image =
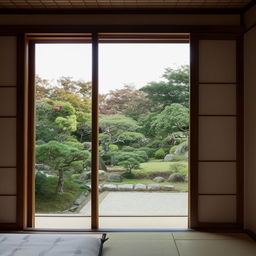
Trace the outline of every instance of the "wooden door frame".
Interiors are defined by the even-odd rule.
[[[215,33],[217,29],[214,29],[208,33],[198,33],[201,29],[195,30],[197,33],[192,33],[190,39],[191,49],[190,53],[191,63],[191,70],[190,77],[191,75],[190,92],[190,152],[189,163],[190,167],[189,182],[190,182],[189,187],[190,192],[189,201],[189,228],[241,228],[243,224],[243,153],[242,142],[243,138],[242,134],[243,130],[243,101],[242,97],[243,87],[243,76],[241,60],[242,60],[242,38],[240,29],[235,33],[229,32],[228,34],[222,33]],[[239,129],[238,138],[238,144],[241,146],[239,150],[237,146],[237,151],[239,158],[239,165],[240,171],[236,173],[239,180],[237,184],[237,190],[239,194],[237,207],[238,213],[239,223],[230,225],[230,223],[198,223],[198,173],[196,159],[198,159],[198,124],[195,120],[195,116],[198,112],[198,42],[199,38],[218,39],[220,40],[233,39],[237,40],[237,72],[237,82],[239,86],[237,89],[237,112],[239,116],[237,120],[237,128]],[[25,227],[33,227],[33,221],[25,220],[26,216],[24,218],[19,220],[20,225],[19,226],[21,229]],[[31,211],[31,206],[27,205],[23,197],[23,202],[19,204],[19,211],[20,213],[22,208],[24,213]],[[19,188],[19,198],[26,194],[28,198],[28,201],[31,200],[31,191],[26,191],[28,188]],[[92,230],[98,230],[98,218],[92,221]],[[26,79],[20,82],[23,86],[24,94],[26,94]],[[20,134],[19,139],[23,136],[29,137],[29,132],[31,139],[32,135],[29,131],[28,133]],[[28,122],[24,113],[20,113],[24,123]],[[23,65],[23,69],[26,73],[26,62],[23,62],[20,67]],[[25,177],[26,168],[24,166],[23,173],[18,175]],[[27,162],[28,166],[31,160],[23,159],[23,163]],[[25,104],[27,98],[23,96],[23,103]],[[95,208],[94,214],[95,216],[99,210]],[[97,180],[97,174],[95,174],[93,178]],[[98,54],[93,54],[96,59]],[[177,29],[174,29],[175,33],[178,33]],[[96,73],[98,67],[94,67]],[[97,39],[94,35],[94,40],[98,40]],[[96,47],[93,51],[97,52]],[[168,31],[172,31],[171,27]],[[167,33],[164,29],[163,33]],[[24,44],[28,44],[26,40]],[[120,32],[120,27],[117,32]],[[25,45],[25,50],[28,45]],[[185,31],[182,29],[181,33]],[[27,216],[31,219],[29,214]],[[96,35],[97,31],[93,34]],[[30,170],[31,166],[27,169]],[[21,194],[20,191],[24,191]]]
[[[34,183],[35,177],[34,171],[35,159],[35,91],[34,87],[35,81],[35,43],[82,43],[83,41],[73,33],[70,36],[69,34],[61,35],[58,39],[58,34],[49,36],[49,34],[30,34],[27,36],[28,52],[28,98],[28,142],[28,174],[27,191],[28,189],[27,198],[27,227],[34,228],[35,224],[35,185]],[[98,120],[98,45],[99,41],[97,32],[91,33],[92,53],[92,181],[91,220],[91,230],[99,230],[99,196],[98,187],[99,183],[98,178],[98,131],[99,127]],[[181,43],[185,43],[189,42],[189,38],[188,34],[176,34],[174,38],[170,36],[168,41],[168,33],[166,33],[167,37],[163,35],[155,35],[150,38],[150,34],[143,35],[139,33],[132,36],[126,35],[121,39],[115,37],[115,33],[111,33],[109,38],[106,39],[107,35],[106,32],[104,38],[101,43]]]

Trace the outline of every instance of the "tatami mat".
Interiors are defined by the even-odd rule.
[[[180,256],[217,256],[256,256],[256,245],[255,241],[244,240],[236,239],[231,240],[176,240],[177,247],[179,252]]]
[[[217,240],[221,239],[221,240],[240,239],[251,239],[249,236],[243,233],[218,233],[200,232],[176,232],[178,233],[173,233],[174,239],[177,240],[181,240],[181,239],[185,240],[189,239],[193,240],[197,239],[198,240],[209,240],[207,239],[214,240],[218,239]]]
[[[247,235],[242,233],[219,233],[197,232],[179,232],[171,233],[168,232],[164,233],[108,233],[109,240],[104,244],[104,256],[183,256],[256,256],[256,242]]]
[[[176,246],[171,233],[167,234],[147,233],[128,233],[124,234],[115,234],[109,235],[109,239],[104,246],[104,256],[153,256],[179,256]]]

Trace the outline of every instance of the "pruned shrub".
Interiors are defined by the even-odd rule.
[[[159,149],[155,152],[155,158],[159,159],[163,159],[165,156],[165,151],[161,148]]]
[[[148,158],[153,158],[154,157],[155,149],[148,147],[142,147],[138,149],[135,150],[138,151],[142,151],[146,152],[146,153],[148,156]]]
[[[122,177],[128,179],[135,179],[136,178],[135,174],[134,174],[131,172],[126,172],[122,174]]]
[[[186,168],[186,164],[184,163],[173,163],[171,164],[170,165],[170,170],[173,172],[178,172],[182,169]]]
[[[172,173],[168,179],[169,182],[185,182],[185,175],[184,175],[180,173],[173,173],[173,175]]]

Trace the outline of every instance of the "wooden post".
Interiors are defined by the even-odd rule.
[[[99,194],[98,187],[99,183],[98,178],[98,170],[99,164],[98,157],[99,159],[98,148],[98,133],[99,129],[98,118],[98,37],[97,33],[93,33],[92,36],[92,141],[91,164],[91,219],[91,229],[98,229],[99,225]]]

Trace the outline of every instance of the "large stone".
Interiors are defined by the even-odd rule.
[[[159,183],[161,183],[165,181],[165,178],[161,177],[162,176],[158,176],[154,178],[153,181]]]
[[[167,161],[172,161],[174,156],[173,154],[168,154],[164,157],[164,161],[169,162]]]
[[[83,172],[82,174],[81,172],[80,179],[83,180],[87,180],[91,178],[91,172]]]
[[[172,185],[161,185],[160,189],[161,187],[161,190],[166,191],[173,191],[174,190],[174,186]]]
[[[179,155],[186,152],[187,150],[188,152],[188,142],[186,141],[178,145],[176,149],[174,154],[177,155]]]
[[[110,175],[109,173],[108,180],[108,181],[113,182],[121,182],[122,180],[122,176],[119,174],[115,173],[111,173]]]
[[[88,194],[82,194],[75,200],[74,205],[79,205],[86,199],[87,195]]]
[[[147,190],[147,186],[143,184],[137,184],[134,186],[134,190],[137,191],[143,191]]]
[[[117,185],[113,184],[106,184],[102,185],[102,191],[117,191]]]
[[[107,173],[103,170],[99,170],[99,172],[98,170],[99,176],[105,176],[106,174]]]
[[[118,190],[121,191],[129,191],[133,190],[133,185],[131,184],[120,184],[122,185],[118,185]]]
[[[159,191],[160,189],[160,185],[158,184],[148,184],[147,187],[148,191]]]

